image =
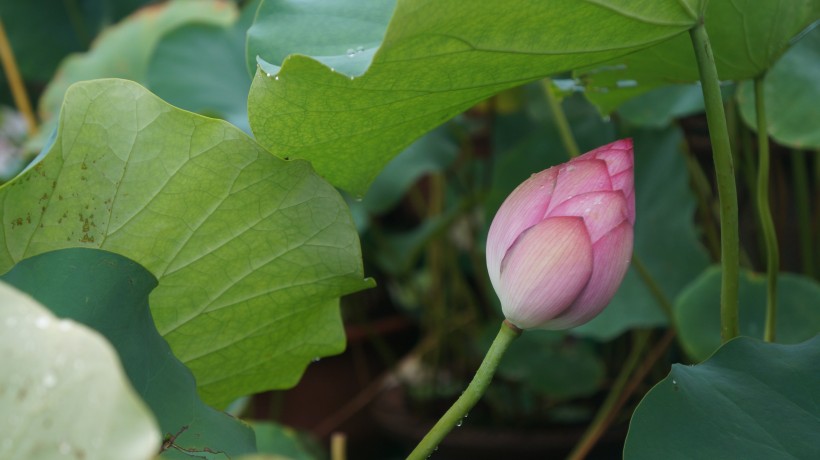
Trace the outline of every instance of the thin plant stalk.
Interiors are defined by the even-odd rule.
[[[485,392],[491,381],[501,359],[512,342],[521,334],[522,330],[505,320],[473,379],[459,398],[444,414],[410,454],[406,459],[411,460],[424,460],[434,451],[442,440],[451,430],[460,425],[469,411],[479,400]]]
[[[685,159],[691,182],[693,188],[698,202],[698,211],[707,246],[711,256],[716,259],[720,254],[720,239],[717,224],[717,217],[712,206],[713,200],[713,191],[704,171],[697,159],[692,154],[685,142]]]
[[[0,20],[0,61],[7,77],[10,89],[17,108],[22,114],[27,123],[28,135],[33,137],[37,132],[37,121],[35,116],[18,67],[10,44],[1,19]]]
[[[814,256],[815,252],[811,226],[811,211],[810,196],[806,156],[804,152],[796,149],[792,153],[791,157],[792,161],[792,175],[794,183],[795,204],[797,212],[798,234],[799,243],[802,250],[800,255],[801,259],[802,271],[805,275],[812,277],[816,277],[814,262]]]
[[[779,269],[779,252],[775,226],[772,218],[769,201],[769,179],[770,159],[764,96],[764,84],[762,76],[754,80],[755,99],[757,118],[758,144],[759,160],[757,190],[757,200],[758,214],[765,241],[766,251],[767,281],[767,298],[766,319],[764,333],[764,340],[770,342],[775,341],[777,301],[777,280]]]
[[[608,394],[582,438],[567,458],[571,460],[581,460],[587,455],[607,429],[612,419],[618,403],[633,371],[638,367],[649,343],[650,331],[645,330],[634,331],[634,339],[632,349],[619,374],[613,384]]]
[[[759,193],[758,188],[758,177],[760,173],[757,169],[754,153],[754,148],[752,140],[751,130],[744,127],[741,131],[741,155],[742,167],[740,168],[749,194],[757,199]],[[757,231],[755,235],[758,253],[762,259],[766,253],[766,244],[765,237],[762,231]],[[750,263],[749,266],[755,269],[755,265]]]
[[[561,103],[552,91],[552,82],[550,78],[542,80],[542,86],[555,121],[555,124],[561,138],[561,140],[571,159],[580,155],[580,151],[572,133],[566,116],[561,106]]]
[[[346,460],[346,450],[347,438],[345,434],[336,432],[332,434],[331,439],[331,460]]]
[[[664,312],[672,325],[674,325],[675,321],[672,303],[670,301],[660,286],[651,274],[649,270],[637,256],[638,255],[633,254],[632,261],[632,265],[636,270],[638,274],[653,296],[658,304]]]
[[[721,238],[721,254],[722,276],[720,305],[721,329],[721,340],[725,342],[739,335],[738,314],[739,267],[739,237],[737,193],[733,163],[728,131],[720,89],[720,84],[707,31],[701,18],[699,23],[689,31],[697,61],[703,93],[715,167],[720,208]]]

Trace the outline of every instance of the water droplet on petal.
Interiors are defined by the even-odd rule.
[[[37,318],[35,322],[35,326],[40,329],[44,329],[48,327],[50,325],[51,321],[50,317],[45,316],[41,316]]]
[[[348,49],[347,49],[346,53],[349,58],[353,58],[356,54],[356,50],[350,48]]]
[[[72,329],[73,325],[72,325],[71,321],[62,319],[58,323],[58,329],[63,332],[66,332]]]
[[[359,53],[364,51],[366,49],[362,46],[360,46],[356,48],[356,52]]]
[[[676,385],[677,384],[676,380],[673,379],[672,382],[673,385]]]
[[[277,75],[273,78],[277,81],[279,80],[279,75]]]
[[[319,357],[314,357],[312,360],[312,362],[316,363],[319,362],[321,358]]]

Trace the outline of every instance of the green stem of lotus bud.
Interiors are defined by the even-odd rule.
[[[423,460],[430,456],[447,434],[456,427],[461,425],[465,417],[483,395],[490,383],[502,357],[510,345],[523,331],[517,327],[505,320],[479,368],[467,388],[458,399],[438,421],[406,459],[411,460]]]

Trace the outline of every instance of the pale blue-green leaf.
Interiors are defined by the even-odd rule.
[[[71,248],[42,254],[23,260],[0,278],[34,297],[59,317],[72,319],[92,328],[103,335],[115,348],[123,367],[135,390],[150,408],[165,435],[177,435],[173,444],[188,449],[211,449],[231,456],[255,451],[253,432],[242,422],[203,403],[197,394],[196,383],[190,372],[172,353],[168,345],[157,332],[149,310],[148,300],[150,292],[157,284],[156,279],[141,266],[119,255],[95,249]],[[182,451],[171,447],[163,453],[163,458],[187,459]]]
[[[114,458],[126,460],[149,460],[155,456],[161,441],[159,429],[150,411],[132,388],[111,345],[97,332],[71,320],[60,319],[29,296],[0,281],[0,352],[3,358],[3,369],[0,373],[0,459],[67,459],[106,460]]]
[[[691,283],[680,295],[675,303],[675,316],[681,343],[689,356],[696,361],[703,361],[721,345],[720,324],[720,295],[721,273],[720,267],[712,267]],[[778,303],[776,327],[776,342],[788,344],[802,342],[820,332],[820,283],[804,276],[784,273],[778,277]],[[748,336],[762,338],[765,327],[767,289],[765,276],[743,270],[739,279],[740,333]]]
[[[784,145],[804,149],[820,149],[820,121],[820,106],[817,102],[820,98],[820,27],[816,27],[787,51],[779,61],[766,73],[764,81],[764,94],[768,133],[776,141]],[[753,85],[751,81],[741,83],[737,96],[743,121],[753,129],[757,131],[757,126]]]

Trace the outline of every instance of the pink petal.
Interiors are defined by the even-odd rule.
[[[606,163],[601,160],[592,159],[588,160],[578,160],[584,156],[575,159],[566,164],[559,167],[557,180],[550,206],[547,210],[546,218],[550,216],[553,209],[568,199],[580,194],[599,191],[612,191],[612,186]]]
[[[627,215],[631,223],[634,225],[635,219],[635,209],[634,186],[633,182],[634,178],[633,171],[630,169],[617,175],[612,178],[613,187],[614,189],[623,191],[626,199],[628,212]]]
[[[578,195],[562,203],[550,212],[550,217],[563,216],[575,216],[582,217],[589,233],[591,242],[595,244],[600,238],[627,219],[629,209],[623,193],[618,191],[610,192],[595,192]]]
[[[487,239],[487,266],[493,286],[497,286],[501,262],[511,245],[524,231],[542,221],[550,202],[557,175],[557,168],[551,168],[534,175],[518,186],[507,198],[499,209],[491,224]]]
[[[592,273],[588,284],[569,308],[541,328],[555,330],[566,329],[583,324],[595,317],[608,305],[621,283],[626,273],[631,259],[633,244],[633,228],[627,221],[623,223],[601,238],[593,247],[594,260]]]
[[[614,176],[627,170],[633,170],[633,144],[631,139],[624,139],[605,145],[588,153],[598,159],[603,160],[607,163],[609,173]]]
[[[612,185],[614,190],[620,190],[627,194],[633,190],[634,190],[634,175],[632,169],[629,169],[613,176],[611,178]]]
[[[510,249],[502,261],[499,285],[494,285],[499,296],[505,317],[517,326],[523,329],[538,327],[564,311],[585,287],[592,273],[593,254],[592,247],[582,219],[575,217],[558,217],[547,219],[523,233]]]

